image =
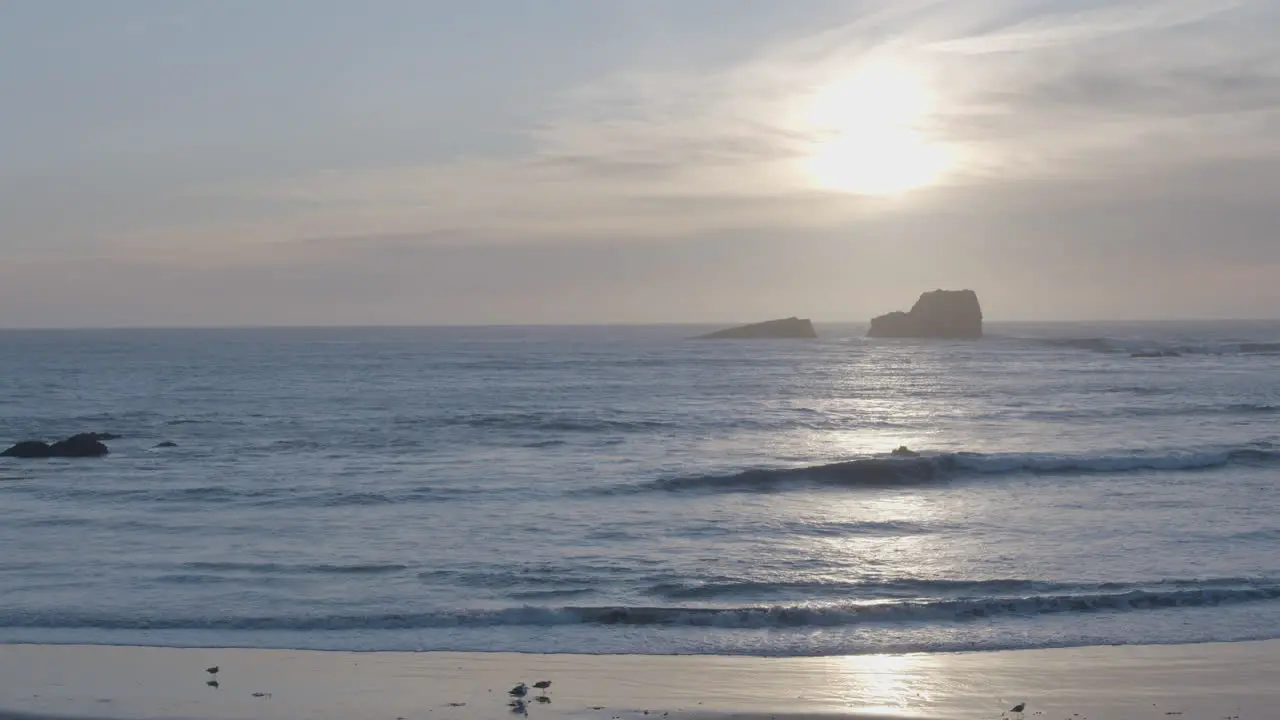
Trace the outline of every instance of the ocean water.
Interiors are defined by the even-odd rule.
[[[702,342],[685,340],[702,327],[502,328],[0,332],[0,444],[91,431],[120,433],[107,459],[0,462],[0,641],[347,649],[802,655],[1280,638],[1280,322],[1121,325],[992,325],[981,343],[865,340],[859,327],[824,326],[816,342]],[[919,459],[888,456],[899,444],[921,451]],[[1176,357],[1132,357],[1150,350],[1177,350]]]

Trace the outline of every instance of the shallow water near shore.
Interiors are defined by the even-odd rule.
[[[355,653],[302,651],[0,645],[0,719],[15,711],[43,717],[260,719],[329,718],[500,718],[612,720],[799,720],[813,718],[967,720],[1018,719],[1008,711],[1025,702],[1024,717],[1071,718],[1075,720],[1224,720],[1267,720],[1280,698],[1280,648],[1273,642],[1245,643],[801,658],[752,658],[721,656],[599,656],[490,653]],[[534,689],[514,708],[508,692],[516,682],[553,681],[545,695]],[[208,687],[204,667],[219,665],[219,688]]]
[[[692,342],[684,338],[711,328],[511,328],[0,332],[0,442],[56,438],[83,431],[120,433],[105,460],[0,461],[0,641],[379,650],[435,650],[796,656],[1259,639],[1280,636],[1280,492],[1280,323],[1143,324],[1139,325],[997,325],[978,343],[866,340],[858,327],[821,326],[813,342]],[[888,456],[900,444],[923,453],[918,459]]]

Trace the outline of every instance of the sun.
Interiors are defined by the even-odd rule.
[[[902,66],[888,63],[879,63],[862,67],[827,84],[812,97],[806,120],[814,142],[803,162],[805,172],[816,185],[825,189],[867,195],[894,195],[933,184],[941,178],[953,163],[948,149],[927,136],[925,126],[935,112],[936,100],[929,88],[919,75]]]

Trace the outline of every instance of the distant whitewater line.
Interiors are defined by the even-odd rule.
[[[1048,420],[1087,420],[1091,418],[1164,418],[1201,416],[1266,415],[1280,413],[1280,405],[1263,403],[1235,403],[1223,405],[1193,405],[1160,407],[1146,406],[1114,407],[1103,410],[1042,408],[1016,411],[1006,409],[977,417],[981,419],[994,419],[1011,415],[1027,419]],[[1116,392],[1128,392],[1138,395],[1173,394],[1158,388],[1146,388],[1134,387],[1117,389]]]
[[[486,412],[440,416],[397,415],[390,420],[391,428],[347,428],[331,432],[324,441],[302,438],[249,442],[241,453],[311,453],[336,448],[398,448],[406,452],[432,450],[434,440],[421,431],[455,428],[492,433],[493,439],[528,449],[550,449],[564,446],[574,438],[596,438],[598,442],[628,437],[678,432],[748,431],[774,432],[887,429],[911,427],[913,419],[882,412],[843,411],[830,413],[814,408],[796,407],[763,411],[758,416],[742,415],[697,419],[636,416],[618,412],[609,415],[560,411]],[[1203,416],[1250,416],[1280,414],[1280,402],[1213,403],[1082,407],[1031,406],[1024,408],[994,407],[973,417],[977,419],[1000,419],[1008,417],[1053,421],[1116,418],[1163,418]],[[65,422],[66,427],[105,427],[124,431],[128,438],[147,437],[153,443],[167,436],[162,431],[139,427],[109,416],[91,422],[78,418]],[[1143,397],[1176,395],[1177,389],[1155,386],[1125,385],[1102,391]],[[244,418],[228,416],[219,418],[170,420],[166,424],[246,425]],[[214,502],[223,490],[212,488],[194,493],[206,492]],[[918,397],[915,390],[904,390],[905,396]],[[0,442],[16,440],[16,435]]]
[[[1106,354],[1125,354],[1137,352],[1171,352],[1186,355],[1263,355],[1280,354],[1280,342],[1218,342],[1197,344],[1164,340],[1158,341],[1136,338],[1098,337],[1058,338],[1028,338],[1033,342],[1043,346],[1088,351]]]
[[[617,433],[639,433],[655,431],[687,430],[709,427],[758,430],[817,429],[834,429],[851,427],[895,427],[893,422],[843,417],[817,417],[810,409],[794,409],[795,417],[777,417],[765,418],[735,417],[713,422],[695,424],[683,419],[671,419],[650,417],[594,416],[589,414],[548,411],[508,412],[491,412],[441,417],[425,417],[399,416],[393,422],[399,426],[418,426],[457,427],[511,431],[530,431],[571,434]]]
[[[471,415],[436,418],[399,417],[395,421],[396,425],[459,426],[477,429],[494,429],[583,435],[611,433],[626,434],[665,431],[706,429],[771,430],[781,431],[802,429],[823,430],[858,428],[893,428],[905,425],[890,418],[871,418],[836,414],[826,415],[796,407],[791,415],[756,418],[735,416],[696,424],[683,421],[654,418],[598,417],[550,412],[484,413]],[[1187,415],[1216,415],[1280,413],[1280,405],[1267,403],[1232,403],[1220,405],[1198,405],[1161,407],[1141,406],[1100,410],[1084,409],[1063,410],[1051,408],[1024,411],[1023,416],[1051,419],[1087,419],[1091,417],[1169,417]],[[1157,388],[1135,388],[1121,389],[1136,394],[1164,394]]]

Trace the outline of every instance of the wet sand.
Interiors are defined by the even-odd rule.
[[[25,645],[0,645],[0,719],[28,717],[245,719],[256,718],[432,719],[513,717],[507,691],[518,682],[553,681],[544,703],[531,687],[523,709],[530,718],[652,718],[783,718],[833,717],[999,718],[1015,705],[1026,701],[1025,718],[1117,719],[1264,720],[1280,716],[1280,641],[1246,643],[1088,648],[976,653],[773,659],[707,656],[600,656],[445,653],[345,653],[264,650]],[[219,665],[218,688],[208,686],[206,668]]]

